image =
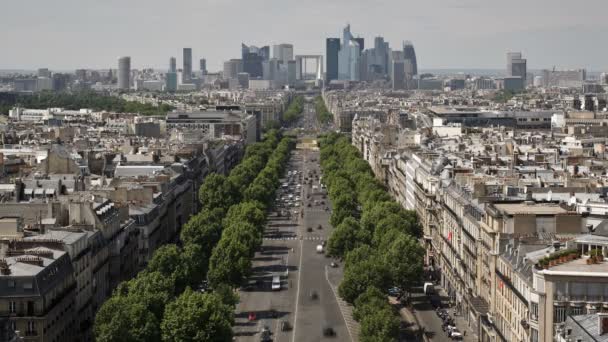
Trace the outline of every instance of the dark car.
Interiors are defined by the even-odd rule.
[[[336,334],[335,330],[331,327],[328,326],[323,328],[323,336],[328,337],[332,337],[336,336]]]
[[[289,322],[287,321],[281,321],[281,326],[280,324],[281,331],[288,331],[292,329],[292,328]]]
[[[271,334],[270,330],[268,326],[264,326],[260,334],[260,341],[263,342],[268,342],[272,341]]]

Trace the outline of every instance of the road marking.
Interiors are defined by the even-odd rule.
[[[303,246],[303,242],[304,241],[300,240],[300,252],[298,270],[298,276],[296,290],[296,299],[295,308],[294,321],[292,335],[292,342],[295,342],[296,331],[297,329],[297,324],[298,306],[299,302],[300,284],[300,280],[302,272],[302,264]]]
[[[339,310],[346,326],[351,342],[354,342],[353,336],[351,331],[350,324],[348,324],[347,320],[343,312],[342,306],[340,303],[340,299],[334,288],[329,280],[328,271],[328,267],[329,266],[325,265],[325,274],[326,280],[328,284],[333,293],[339,308]]]

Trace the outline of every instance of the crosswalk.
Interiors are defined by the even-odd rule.
[[[268,241],[276,241],[285,240],[283,241],[292,240],[298,240],[317,241],[321,241],[325,240],[325,238],[318,236],[304,236],[306,237],[298,236],[291,236],[289,237],[264,237],[263,240]]]

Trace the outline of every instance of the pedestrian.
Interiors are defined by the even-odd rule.
[[[466,336],[467,331],[465,331],[467,330],[463,331],[463,336]]]

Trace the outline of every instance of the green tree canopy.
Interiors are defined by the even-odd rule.
[[[328,245],[327,250],[330,255],[338,257],[344,257],[347,252],[351,251],[360,246],[370,243],[371,237],[369,232],[361,228],[358,221],[352,217],[347,217],[334,229],[328,241]]]
[[[228,181],[226,177],[223,175],[213,173],[207,176],[199,191],[199,199],[204,209],[222,208],[222,209],[227,210],[231,205],[235,203],[238,197],[238,191],[232,182]]]
[[[362,342],[378,342],[397,341],[399,337],[399,332],[400,322],[390,307],[386,307],[379,310],[374,311],[370,314],[365,316],[361,321],[360,340]]]
[[[112,296],[101,307],[96,315],[94,329],[95,340],[99,342],[153,342],[161,340],[159,321],[155,315],[147,309],[143,303],[133,302],[126,297],[118,296]]]
[[[162,335],[162,340],[166,342],[181,342],[185,341],[202,342],[227,342],[232,341],[232,326],[234,323],[232,307],[223,303],[220,297],[213,293],[207,293],[203,294],[195,292],[188,288],[184,293],[166,307],[164,318],[161,325]]]

